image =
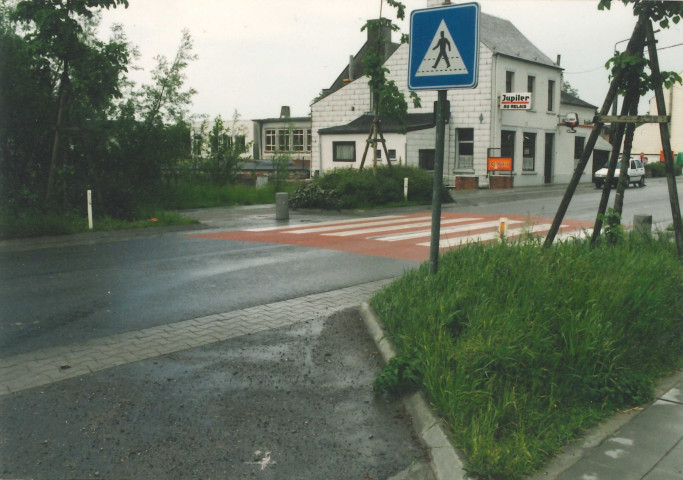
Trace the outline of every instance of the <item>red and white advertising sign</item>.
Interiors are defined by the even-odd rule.
[[[517,109],[526,110],[531,109],[531,92],[515,93],[510,93],[503,93],[500,98],[500,108],[508,110]]]

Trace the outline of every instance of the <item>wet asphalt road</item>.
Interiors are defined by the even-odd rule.
[[[108,239],[90,244],[66,244],[55,247],[20,251],[0,251],[0,358],[50,347],[186,320],[191,318],[236,310],[397,276],[417,263],[294,246],[199,239],[173,233],[165,235],[114,241]]]
[[[371,386],[381,362],[355,310],[347,310],[331,317],[241,337],[213,345],[134,363],[42,387],[0,397],[0,478],[98,478],[121,479],[139,478],[268,479],[385,479],[426,458],[398,401],[390,404],[374,395]]]

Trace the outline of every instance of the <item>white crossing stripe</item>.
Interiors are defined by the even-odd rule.
[[[373,220],[379,218],[387,219],[394,218],[405,218],[405,216],[394,215],[392,216],[372,217],[358,218],[343,220],[337,220],[322,222],[316,222],[310,226],[316,227],[325,225],[346,224],[358,222],[367,221]],[[255,232],[260,232],[282,230],[301,227],[305,225],[283,225],[279,226],[263,227],[257,228],[247,229],[244,231]]]
[[[428,221],[426,222],[421,222],[387,226],[377,227],[366,229],[345,231],[334,233],[322,234],[328,236],[348,236],[380,232],[406,229],[411,228],[430,226],[432,221]],[[441,225],[455,223],[460,223],[468,219],[447,219],[445,220],[441,219]]]
[[[493,227],[497,227],[500,223],[499,219],[494,221],[472,223],[465,225],[445,228],[440,230],[441,234],[457,233]],[[402,233],[402,234],[374,237],[374,239],[382,241],[390,241],[390,242],[423,237],[429,237],[431,234],[431,230],[422,230],[422,231]],[[516,220],[509,220],[508,225],[523,222]],[[463,221],[470,220],[481,220],[476,218],[474,219],[462,219]]]
[[[393,224],[408,222],[418,220],[424,220],[430,218],[429,216],[424,216],[420,217],[400,217],[387,220],[381,220],[341,225],[336,225],[321,227],[314,227],[284,232],[290,234],[301,234],[312,233],[327,232],[337,230],[341,230],[353,228],[362,228],[374,226]],[[389,218],[387,217],[379,217],[382,218]]]
[[[495,231],[485,233],[462,236],[451,238],[441,239],[439,243],[439,248],[443,248],[457,246],[472,242],[481,242],[488,241],[500,238],[499,232]],[[531,233],[547,230],[551,227],[551,224],[538,224],[540,225],[524,226],[513,228],[508,228],[508,237],[526,232]],[[430,242],[427,242],[418,244],[421,246],[430,246]]]

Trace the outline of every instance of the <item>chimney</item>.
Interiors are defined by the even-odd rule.
[[[348,75],[348,79],[351,81],[355,80],[354,79],[354,72],[355,74],[353,67],[354,60],[354,56],[352,55],[349,56]]]
[[[282,106],[281,109],[280,118],[289,118],[290,116],[290,107],[288,106]]]
[[[367,44],[374,48],[379,42],[379,50],[383,58],[387,58],[391,42],[391,20],[386,18],[381,18],[378,20],[372,20],[367,29]]]
[[[557,66],[560,66],[561,62],[561,55],[559,54],[557,54],[557,58],[556,63]]]

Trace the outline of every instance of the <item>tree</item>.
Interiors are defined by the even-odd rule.
[[[239,115],[236,111],[233,117],[233,124],[232,128],[225,126],[220,115],[215,118],[213,126],[209,132],[208,139],[208,145],[209,151],[208,162],[212,180],[215,184],[222,185],[234,181],[239,170],[242,160],[242,155],[248,151],[249,146],[245,141],[245,133],[236,126],[239,119]]]
[[[376,149],[378,141],[377,136],[382,136],[379,124],[380,116],[390,116],[394,118],[403,126],[408,109],[405,97],[400,91],[394,81],[388,81],[387,76],[389,70],[384,64],[386,59],[381,53],[383,49],[383,40],[379,40],[371,47],[374,51],[367,55],[363,62],[364,74],[369,77],[369,83],[374,117],[367,145],[372,146],[373,156],[373,170],[376,177],[377,159]],[[382,10],[383,0],[381,0],[379,18],[375,20],[369,20],[360,30],[369,29],[381,29],[386,23],[386,19],[382,18]],[[395,8],[398,19],[405,19],[405,5],[396,0],[387,0],[388,5]],[[420,106],[420,100],[416,93],[411,91],[410,96],[416,109]],[[398,31],[398,26],[391,23],[387,23],[393,31]],[[408,37],[404,34],[401,39],[402,44],[408,41]],[[362,169],[367,151],[366,147],[360,169]]]
[[[565,93],[567,93],[573,96],[578,98],[579,97],[579,93],[577,89],[573,88],[568,81],[563,81],[562,84],[561,91]]]
[[[120,5],[128,6],[128,0],[72,0],[65,2],[58,0],[23,0],[18,2],[13,14],[14,19],[25,24],[31,30],[27,37],[29,44],[58,75],[55,121],[49,170],[45,194],[45,199],[50,200],[53,193],[62,131],[71,91],[72,71],[72,64],[98,54],[97,50],[87,42],[87,35],[85,35],[84,23],[92,19],[98,9],[116,7]],[[115,70],[125,69],[125,63],[109,64]],[[114,95],[119,93],[114,86]],[[127,60],[119,56],[116,60]],[[116,55],[108,59],[114,60]]]

